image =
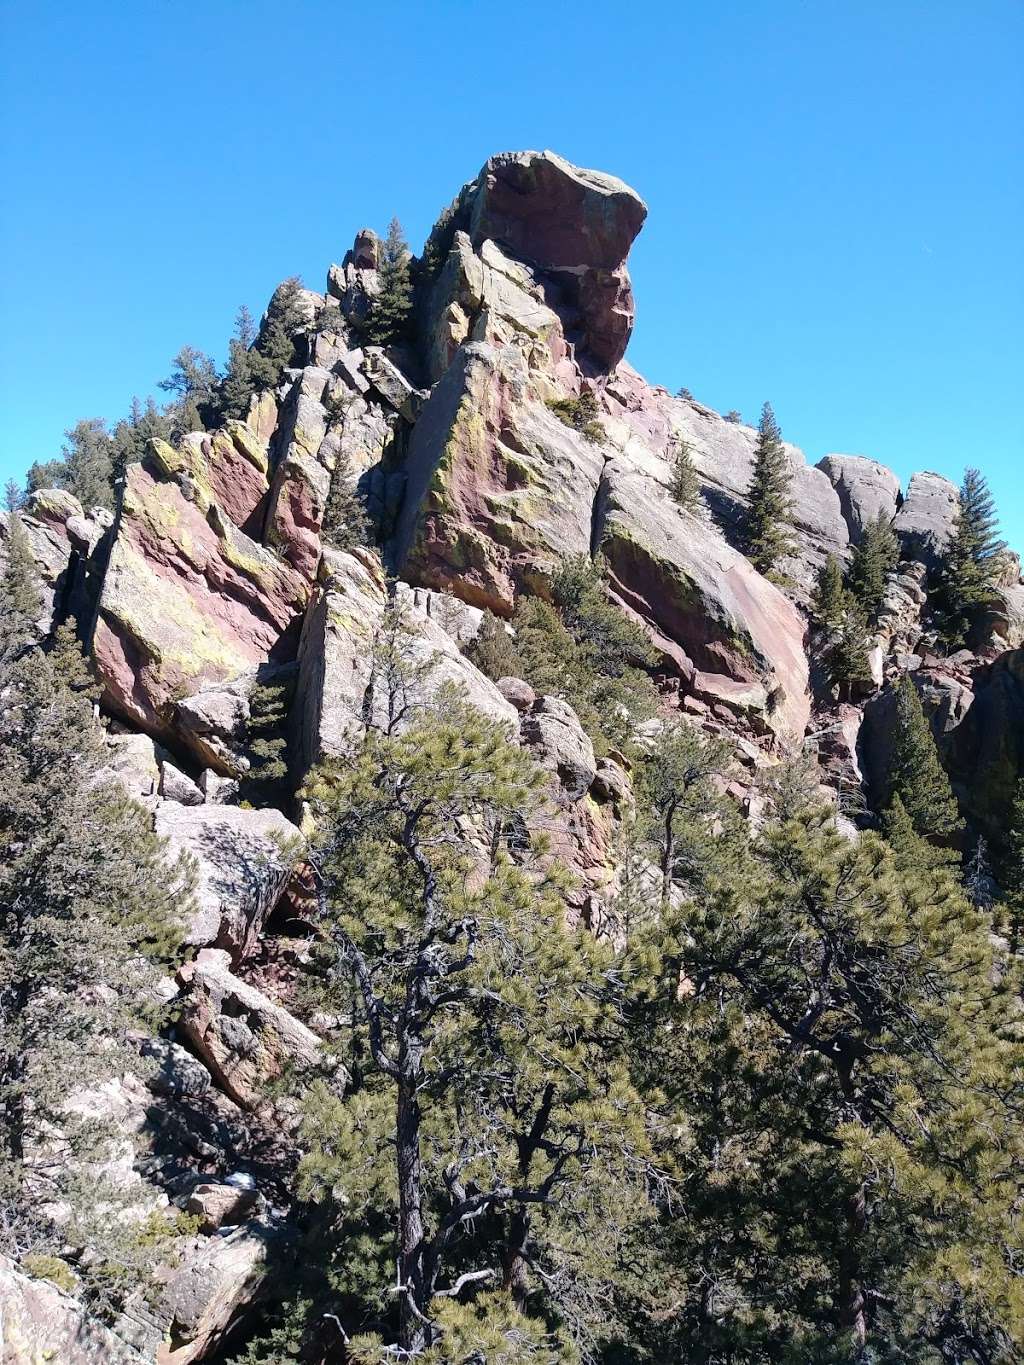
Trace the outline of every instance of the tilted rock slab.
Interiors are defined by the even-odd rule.
[[[158,737],[172,735],[175,701],[215,682],[227,680],[295,647],[288,634],[305,602],[309,589],[298,573],[239,529],[211,498],[216,482],[208,469],[200,481],[193,470],[168,471],[173,453],[161,452],[129,469],[92,637],[94,655],[107,707]],[[182,463],[194,453],[194,447],[186,446]]]
[[[0,1355],[4,1365],[38,1365],[42,1362],[51,1362],[55,1365],[149,1365],[150,1357],[141,1354],[111,1330],[89,1317],[82,1305],[47,1280],[32,1278],[22,1273],[6,1257],[0,1257]]]
[[[304,841],[298,829],[276,809],[253,809],[227,805],[183,805],[166,799],[156,807],[155,831],[168,840],[171,854],[186,853],[195,860],[198,876],[197,909],[185,929],[185,943],[198,946],[215,945],[228,950],[235,958],[245,956],[254,946],[265,921],[287,884]]]

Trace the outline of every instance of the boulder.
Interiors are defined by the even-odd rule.
[[[862,455],[828,454],[818,462],[817,468],[825,473],[836,490],[852,543],[858,543],[867,525],[877,519],[881,513],[890,521],[896,516],[900,499],[900,484],[896,475],[886,467]]]
[[[88,1315],[83,1306],[48,1280],[28,1277],[5,1257],[0,1256],[0,1343],[4,1365],[36,1365],[45,1361],[61,1365],[147,1365],[148,1357],[141,1354],[113,1331]]]
[[[383,622],[387,597],[387,584],[381,563],[368,550],[353,553],[327,552],[319,583],[304,625],[300,647],[297,703],[292,712],[297,770],[302,775],[319,760],[349,753],[363,731],[367,716],[384,721],[387,702],[373,668],[376,635]],[[409,689],[408,718],[413,720],[445,684],[455,686],[469,702],[513,730],[518,727],[518,712],[461,652],[455,640],[434,616],[422,610],[423,597],[401,592],[404,650],[414,676]]]
[[[215,805],[187,806],[164,800],[157,808],[155,819],[156,832],[168,840],[172,854],[187,853],[195,860],[198,879],[195,913],[185,928],[185,943],[198,946],[214,944],[229,950],[235,956],[243,956],[252,949],[263,925],[290,878],[302,839],[298,829],[277,810]]]
[[[581,352],[601,369],[611,370],[623,356],[631,333],[635,310],[630,280],[625,264],[628,252],[647,215],[646,205],[628,185],[610,175],[577,167],[551,151],[504,153],[490,158],[461,198],[468,234],[478,250],[488,238],[513,256],[542,270],[556,280],[562,292],[561,312],[572,323],[566,330],[577,340]]]
[[[107,756],[100,772],[102,776],[111,775],[119,780],[129,795],[136,799],[151,797],[157,793],[160,783],[160,770],[153,741],[148,735],[127,733],[107,733],[105,741]]]
[[[192,1238],[182,1249],[180,1266],[166,1276],[157,1314],[163,1329],[164,1342],[156,1348],[155,1365],[190,1365],[194,1361],[208,1359],[263,1292],[270,1249],[280,1236],[271,1225],[253,1220],[225,1236]]]
[[[154,463],[130,465],[92,634],[93,652],[107,707],[157,737],[172,736],[175,702],[207,686],[228,680],[293,650],[300,612],[309,593],[305,581],[293,569],[243,533],[197,488],[192,475],[170,478]]]
[[[930,567],[934,566],[950,535],[959,504],[958,488],[951,481],[935,473],[919,472],[911,477],[904,501],[895,519],[894,525],[906,558],[920,560]]]
[[[146,1077],[146,1083],[154,1094],[173,1099],[197,1099],[206,1095],[210,1089],[212,1079],[209,1071],[199,1060],[175,1042],[160,1038],[146,1039],[142,1047],[142,1053],[153,1065]]]
[[[202,805],[204,801],[204,795],[196,783],[167,760],[160,763],[160,795],[167,800],[186,806]]]
[[[567,797],[574,802],[580,800],[588,791],[597,771],[593,745],[584,731],[574,710],[566,701],[552,696],[540,696],[520,722],[520,734],[524,744],[544,767],[555,773]]]
[[[754,570],[747,559],[727,545],[702,518],[682,512],[655,479],[656,466],[644,472],[627,459],[615,457],[606,464],[596,519],[597,541],[609,565],[611,590],[620,603],[646,623],[667,664],[680,675],[685,692],[694,689],[759,716],[761,724],[790,742],[803,736],[809,715],[808,665],[803,646],[806,626],[798,611],[780,590]]]
[[[497,680],[496,686],[501,695],[515,707],[520,713],[529,711],[537,699],[534,689],[522,679],[511,677],[507,677]]]
[[[241,1223],[251,1212],[257,1200],[256,1190],[240,1189],[235,1185],[220,1183],[203,1183],[193,1188],[186,1205],[186,1211],[200,1217],[200,1230],[207,1233],[215,1231],[226,1224],[234,1226]]]
[[[943,756],[965,810],[975,821],[998,848],[1006,829],[1011,805],[1024,774],[1024,648],[1003,652],[989,667],[977,670],[974,680],[973,700],[960,721],[944,737]]]
[[[321,1041],[311,1030],[260,991],[230,973],[228,954],[214,950],[202,950],[194,962],[184,966],[178,974],[184,988],[179,1026],[182,1035],[197,1053],[227,1096],[244,1109],[255,1110],[272,1106],[267,1094],[267,1085],[291,1068],[308,1068],[321,1059]]]

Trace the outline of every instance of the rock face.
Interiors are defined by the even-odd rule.
[[[829,454],[819,461],[817,468],[823,471],[832,483],[839,497],[841,509],[849,530],[851,542],[859,541],[867,525],[882,515],[889,521],[895,517],[901,500],[900,485],[896,476],[884,466],[866,457],[857,455]]]
[[[230,973],[228,954],[206,949],[179,974],[186,988],[181,1015],[181,1032],[203,1060],[222,1090],[236,1103],[248,1110],[267,1104],[267,1083],[282,1076],[287,1067],[310,1067],[318,1058],[322,1044],[312,1031],[254,987]]]
[[[296,766],[302,774],[319,760],[348,753],[368,718],[384,723],[388,701],[374,670],[375,642],[384,620],[388,589],[382,568],[371,554],[327,553],[317,590],[307,615],[300,647],[299,704],[293,713]],[[451,635],[429,611],[432,594],[408,594],[403,597],[402,630],[411,666],[420,675],[411,689],[408,710],[409,720],[445,684],[453,686],[470,702],[514,731],[518,725],[518,713],[489,679],[479,672],[459,650],[457,638],[460,626],[454,622]]]
[[[901,542],[905,557],[920,559],[930,567],[950,536],[959,501],[958,490],[952,482],[934,473],[923,472],[912,475],[903,504],[897,515],[894,525]]]
[[[70,1365],[147,1365],[147,1358],[100,1323],[90,1320],[79,1303],[47,1280],[31,1278],[19,1272],[10,1261],[0,1256],[0,1344],[4,1365],[36,1365],[44,1361]]]
[[[182,805],[166,800],[156,809],[155,831],[167,839],[172,855],[183,851],[195,860],[198,879],[196,894],[197,910],[185,931],[185,943],[198,946],[217,945],[240,957],[253,948],[265,919],[283,892],[303,840],[297,828],[275,809],[256,810],[227,805]]]
[[[172,477],[155,462],[130,466],[92,637],[93,652],[104,687],[104,702],[113,711],[159,737],[171,734],[174,702],[205,685],[223,681],[295,647],[288,634],[304,604],[308,589],[298,574],[228,520],[190,471]]]

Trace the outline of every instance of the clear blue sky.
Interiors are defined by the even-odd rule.
[[[3,174],[0,470],[5,477],[58,452],[62,430],[84,416],[116,417],[168,372],[170,357],[185,341],[223,357],[234,314],[243,301],[258,314],[277,280],[297,272],[315,288],[364,222],[382,229],[396,212],[417,246],[440,208],[493,151],[542,146],[627,179],[647,200],[651,214],[632,256],[639,320],[628,358],[650,378],[751,418],[770,397],[785,432],[815,460],[830,450],[871,454],[906,476],[923,467],[958,478],[968,462],[987,472],[1012,541],[1024,550],[1024,415],[1023,411],[1024,7],[1020,0],[722,0],[656,3],[498,3],[311,0],[0,0],[0,154]]]

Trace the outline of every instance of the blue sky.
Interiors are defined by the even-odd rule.
[[[0,151],[6,207],[0,218],[0,470],[4,478],[58,452],[63,429],[81,417],[122,415],[133,396],[152,393],[184,342],[222,356],[239,303],[260,312],[277,280],[296,272],[316,288],[363,223],[382,229],[396,212],[416,247],[441,207],[493,151],[542,146],[627,179],[647,200],[651,214],[631,257],[639,317],[628,359],[651,378],[752,419],[769,397],[786,434],[815,460],[830,450],[870,454],[906,476],[925,467],[958,479],[966,463],[987,472],[1012,543],[1024,550],[1023,257],[1024,4],[1012,0],[705,0],[701,3],[499,3],[313,0],[0,0]]]

